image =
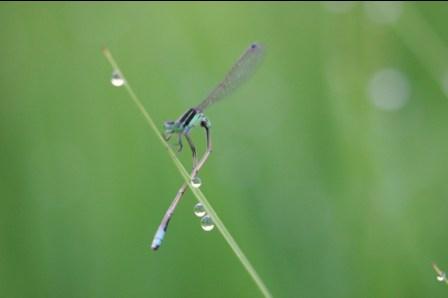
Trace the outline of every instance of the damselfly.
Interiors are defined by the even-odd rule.
[[[166,121],[164,124],[164,136],[167,141],[175,134],[177,134],[179,148],[179,152],[183,149],[182,139],[184,136],[187,141],[192,152],[193,158],[193,169],[190,177],[195,177],[206,161],[212,150],[211,136],[210,132],[211,124],[204,114],[204,110],[212,104],[223,98],[234,90],[253,74],[263,55],[263,47],[257,43],[253,43],[249,47],[235,63],[225,77],[215,88],[198,106],[189,109],[175,121]],[[184,183],[177,193],[172,203],[166,212],[158,229],[154,237],[151,248],[156,251],[160,246],[167,229],[170,220],[178,203],[182,197],[186,190],[188,185]],[[198,126],[205,128],[207,148],[203,156],[199,162],[197,160],[195,146],[190,136],[191,129]]]

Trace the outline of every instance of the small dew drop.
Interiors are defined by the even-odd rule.
[[[112,74],[111,82],[113,86],[118,87],[120,87],[124,85],[125,81],[121,75],[117,70],[114,70]]]
[[[446,275],[443,271],[443,273],[437,276],[437,280],[440,282],[444,282],[446,279]]]
[[[196,176],[197,177],[193,177],[191,180],[191,185],[195,188],[199,188],[201,186],[202,182],[200,178]]]
[[[209,231],[213,230],[215,226],[213,221],[211,217],[208,215],[207,215],[201,218],[201,226],[203,230],[208,232]]]
[[[203,217],[206,213],[205,209],[202,203],[197,203],[194,207],[194,214],[198,217]]]

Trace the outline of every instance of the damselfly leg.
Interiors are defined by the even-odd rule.
[[[192,160],[193,170],[196,166],[197,162],[196,149],[194,144],[189,134],[189,132],[186,132],[184,135],[187,140],[189,145],[192,152]]]

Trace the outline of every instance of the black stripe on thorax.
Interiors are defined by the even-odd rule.
[[[195,109],[191,108],[188,112],[183,115],[180,121],[183,127],[188,126],[190,122],[194,117],[197,113],[197,111]]]
[[[186,120],[194,111],[194,109],[190,108],[189,110],[184,113],[178,121],[179,123],[184,124]]]
[[[191,109],[192,111],[192,112],[188,118],[187,119],[185,124],[188,125],[189,125],[191,120],[196,116],[197,112],[195,109]]]

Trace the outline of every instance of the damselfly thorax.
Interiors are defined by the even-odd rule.
[[[173,134],[182,134],[186,135],[189,134],[190,130],[195,127],[200,126],[211,128],[211,123],[206,117],[199,109],[195,108],[191,108],[176,120],[174,121],[166,121],[164,124],[165,131],[164,132],[165,139],[168,141]]]

